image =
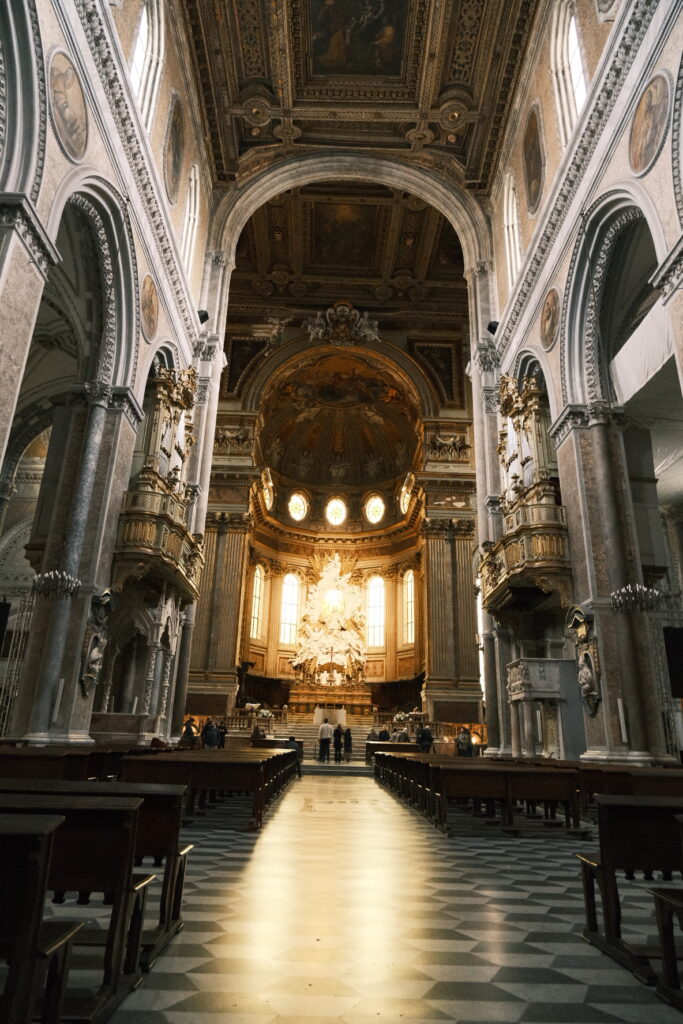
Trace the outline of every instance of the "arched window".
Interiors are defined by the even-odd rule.
[[[516,186],[512,174],[508,173],[505,178],[504,191],[504,226],[509,289],[513,288],[517,279],[521,265],[521,253]]]
[[[137,101],[142,120],[147,130],[149,130],[158,89],[163,61],[164,41],[163,8],[163,0],[145,0],[142,6],[130,62],[130,82],[133,93]]]
[[[295,645],[298,625],[299,595],[300,581],[294,573],[289,573],[283,578],[281,598],[280,633],[280,644]]]
[[[414,574],[413,570],[408,570],[403,577],[403,642],[406,644],[414,644],[415,640],[415,609]]]
[[[198,168],[196,164],[191,167],[188,183],[181,246],[181,260],[186,272],[190,271],[196,236],[199,204],[199,177]]]
[[[551,65],[555,87],[561,141],[563,146],[567,146],[574,125],[586,99],[587,87],[576,20],[572,0],[559,0],[553,7],[553,19],[551,29]]]
[[[256,639],[262,636],[263,597],[264,573],[262,566],[257,565],[254,574],[253,584],[252,605],[250,633],[250,637]]]
[[[374,576],[368,581],[367,588],[367,641],[369,647],[384,647],[385,602],[385,586],[383,578],[379,576]]]

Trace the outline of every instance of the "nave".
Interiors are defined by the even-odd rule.
[[[666,1006],[622,968],[582,940],[583,904],[576,851],[593,843],[534,827],[514,839],[464,813],[452,814],[451,836],[443,835],[369,779],[304,774],[272,808],[259,835],[237,830],[217,807],[184,831],[184,838],[193,843],[184,900],[185,927],[111,1019],[112,1024],[367,1024],[371,1022],[501,1022],[677,1024],[681,1014]],[[623,893],[626,922],[653,921],[649,897]]]

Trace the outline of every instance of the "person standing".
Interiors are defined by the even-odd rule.
[[[429,725],[425,724],[419,733],[418,744],[422,753],[430,753],[433,743],[433,735]]]
[[[197,736],[197,730],[194,717],[190,716],[184,724],[182,736],[182,741],[192,747],[195,747]]]
[[[333,734],[334,759],[336,763],[341,763],[342,757],[343,734],[344,732],[341,724],[338,722],[334,729]]]
[[[471,733],[469,728],[462,726],[456,738],[456,748],[458,756],[467,757],[473,757],[473,745]]]
[[[333,730],[327,718],[325,718],[319,729],[319,747],[320,761],[329,763],[330,757],[330,745],[333,734]]]
[[[203,745],[205,749],[218,749],[219,735],[218,729],[212,718],[208,718],[205,724],[201,734]]]
[[[350,728],[348,725],[344,732],[344,754],[346,763],[349,763],[351,759],[352,747],[352,734]]]
[[[385,724],[381,730],[377,740],[385,742],[390,740],[390,734]]]

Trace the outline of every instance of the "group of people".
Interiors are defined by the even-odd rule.
[[[224,724],[218,724],[210,716],[200,730],[193,716],[189,716],[183,725],[182,742],[194,748],[199,744],[206,749],[215,749],[224,748],[227,729]]]
[[[333,728],[326,717],[319,728],[319,761],[324,762],[330,762],[330,747],[333,746],[334,752],[334,759],[336,763],[342,763],[342,754],[347,763],[351,760],[352,746],[352,734],[349,727],[345,728],[339,723]]]
[[[392,733],[385,724],[378,733],[373,726],[367,737],[367,741],[392,742],[412,742],[406,723],[400,723],[394,722]],[[415,741],[422,753],[430,753],[435,738],[428,724],[420,724],[416,730]]]

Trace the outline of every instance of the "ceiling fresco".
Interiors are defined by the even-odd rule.
[[[538,0],[450,0],[438,4],[431,0],[279,0],[271,5],[259,0],[187,0],[185,10],[212,148],[216,183],[240,180],[289,155],[333,147],[394,152],[413,164],[437,169],[442,176],[471,190],[487,192],[496,163],[502,134]]]
[[[305,360],[272,383],[263,400],[264,415],[261,425],[261,446],[266,462],[282,475],[299,483],[318,486],[351,485],[385,482],[405,473],[410,466],[417,446],[418,408],[412,392],[396,375],[364,356],[335,350],[324,350]]]

